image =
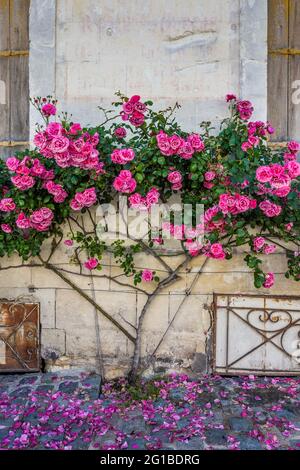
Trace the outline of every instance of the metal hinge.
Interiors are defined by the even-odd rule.
[[[0,147],[13,147],[20,146],[29,145],[30,142],[28,141],[0,141]]]
[[[4,51],[0,51],[0,57],[21,56],[27,56],[29,55],[29,51],[27,50],[2,50]]]
[[[283,48],[279,49],[269,50],[269,54],[276,55],[285,55],[287,56],[300,55],[300,49],[286,48]]]

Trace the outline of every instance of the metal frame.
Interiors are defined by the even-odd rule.
[[[8,328],[7,326],[1,327],[0,325],[0,342],[2,342],[9,348],[20,364],[20,368],[4,368],[2,369],[0,365],[0,373],[33,372],[39,372],[41,369],[41,357],[40,353],[41,335],[40,310],[40,302],[15,302],[11,300],[7,299],[0,299],[0,305],[3,303],[11,303],[11,307],[15,305],[31,305],[33,306],[29,312],[27,312],[22,321],[17,324],[10,327],[12,330],[8,337],[4,338],[1,334],[1,328]],[[23,358],[19,356],[18,352],[10,345],[8,341],[10,337],[16,333],[17,331],[26,321],[35,310],[37,311],[37,336],[36,334],[37,343],[36,354],[38,367],[34,368],[29,367],[26,362]]]
[[[244,370],[246,374],[253,372],[257,375],[275,375],[296,376],[300,375],[300,365],[298,370],[262,369],[233,367],[236,363],[264,345],[270,342],[283,353],[290,357],[292,356],[284,349],[283,342],[283,338],[286,332],[292,327],[299,326],[299,331],[298,335],[300,339],[300,304],[298,309],[292,309],[288,310],[279,308],[273,309],[265,307],[265,302],[263,308],[253,307],[231,307],[229,303],[230,297],[256,298],[286,300],[300,300],[300,296],[276,295],[271,296],[250,294],[230,294],[214,293],[213,296],[213,355],[211,363],[213,372],[219,375],[228,375],[232,376],[236,375],[240,376]],[[218,298],[222,296],[227,298],[227,305],[218,306],[226,310],[228,320],[230,312],[237,316],[241,320],[258,333],[264,340],[259,345],[254,347],[234,361],[228,364],[229,329],[229,325],[227,320],[226,335],[226,362],[225,366],[217,366],[216,360],[217,316]],[[259,319],[265,324],[268,320],[275,324],[279,319],[275,315],[272,319],[273,314],[277,312],[283,312],[288,316],[289,322],[287,326],[273,330],[266,330],[257,328],[249,322],[249,317],[255,311],[262,311],[263,317]],[[234,310],[248,310],[247,321],[237,314]],[[299,312],[299,318],[293,320],[290,312]],[[271,340],[280,335],[280,347]],[[269,338],[262,333],[273,333]],[[225,369],[221,372],[219,369]]]

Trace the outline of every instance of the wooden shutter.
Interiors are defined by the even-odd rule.
[[[29,137],[29,80],[28,57],[29,42],[28,21],[30,0],[0,0],[0,157],[6,157],[27,146]]]
[[[268,119],[277,130],[271,139],[275,141],[286,141],[290,139],[300,140],[300,104],[295,103],[292,98],[295,91],[294,85],[297,80],[300,80],[300,0],[268,0],[268,46],[269,50],[268,57]]]

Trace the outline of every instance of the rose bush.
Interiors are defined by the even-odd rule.
[[[216,133],[208,121],[202,124],[198,133],[184,131],[173,116],[179,104],[162,111],[154,111],[151,101],[143,102],[136,94],[129,99],[118,92],[118,100],[111,111],[102,109],[105,119],[100,126],[86,128],[71,119],[67,113],[63,113],[57,121],[51,121],[57,114],[57,103],[51,96],[33,99],[32,103],[41,112],[45,125],[38,127],[34,139],[35,149],[17,153],[5,162],[0,161],[0,256],[11,255],[16,252],[22,259],[22,264],[38,259],[41,265],[53,271],[80,294],[125,334],[135,345],[130,378],[134,380],[140,368],[141,335],[144,318],[155,295],[178,279],[180,270],[194,257],[201,256],[204,260],[195,276],[200,275],[206,261],[210,258],[223,261],[234,256],[236,247],[243,246],[245,253],[245,261],[254,274],[254,283],[257,288],[271,288],[276,280],[273,272],[264,272],[263,256],[273,254],[278,247],[285,250],[288,260],[286,275],[296,281],[300,281],[300,163],[296,160],[300,145],[292,140],[285,149],[274,151],[266,143],[274,130],[270,124],[259,121],[250,121],[253,111],[252,104],[231,94],[226,97],[231,115],[222,122],[220,130]],[[62,241],[74,250],[73,260],[80,267],[79,274],[83,275],[82,266],[96,277],[102,266],[103,253],[109,252],[122,269],[125,277],[132,278],[132,284],[124,284],[118,276],[109,279],[117,284],[136,288],[145,295],[146,301],[140,314],[134,336],[69,278],[62,269],[51,264],[51,256]],[[174,193],[180,196],[183,203],[192,208],[193,225],[186,226],[175,218],[163,222],[151,239],[133,240],[129,246],[121,238],[109,244],[97,229],[90,211],[93,206],[114,201],[117,195],[127,196],[128,206],[148,212],[154,204],[168,202]],[[180,243],[180,251],[185,254],[184,260],[175,269],[163,258],[167,235],[174,236]],[[135,265],[136,254],[142,251],[152,254],[162,266],[164,274],[162,280],[152,269],[137,269]],[[89,231],[76,221],[79,213],[88,213],[93,223]],[[44,240],[52,238],[50,255],[45,260],[41,250]],[[62,228],[63,222],[75,222],[76,230],[72,229],[66,240]],[[205,206],[204,216],[197,220],[196,204]],[[155,354],[166,334],[166,329],[151,357]]]
[[[233,95],[226,95],[232,115],[223,121],[220,132],[214,136],[209,123],[203,123],[199,133],[184,132],[173,117],[176,107],[155,113],[150,101],[143,103],[137,94],[129,99],[118,93],[120,100],[113,105],[119,110],[112,118],[109,111],[105,111],[106,120],[102,125],[92,128],[84,128],[78,123],[73,123],[65,112],[58,123],[49,119],[56,114],[56,101],[50,97],[31,100],[44,118],[46,126],[38,128],[34,138],[35,150],[22,152],[1,163],[0,238],[0,256],[9,255],[16,251],[25,260],[40,253],[43,241],[50,236],[61,234],[60,225],[75,211],[84,211],[95,204],[111,202],[117,193],[126,194],[131,207],[147,210],[158,201],[167,202],[174,192],[180,192],[183,203],[205,205],[204,221],[195,221],[193,229],[171,224],[168,228],[170,233],[181,239],[183,249],[191,256],[203,255],[217,259],[230,259],[235,246],[248,245],[248,253],[245,260],[254,273],[255,287],[270,286],[271,273],[264,273],[258,253],[272,253],[280,241],[295,243],[295,249],[286,248],[289,261],[286,276],[298,280],[300,276],[299,236],[300,218],[299,214],[300,164],[296,158],[300,144],[291,141],[285,150],[273,151],[266,145],[269,135],[275,131],[268,122],[250,121],[254,106],[248,101],[239,100]],[[95,237],[92,241],[93,251],[85,244],[89,257],[98,258],[94,268],[101,269],[101,256],[105,249],[105,243]],[[127,275],[133,275],[137,283],[146,279],[141,272],[136,272],[133,261],[129,266],[125,261],[124,269]],[[164,243],[161,233],[155,240],[149,240],[150,245]],[[198,242],[198,235],[205,230],[204,242]],[[259,239],[267,240],[260,249],[257,243]],[[134,248],[135,253],[143,248],[137,244]],[[75,235],[76,241],[80,243],[80,235]],[[120,242],[115,249],[120,254]]]

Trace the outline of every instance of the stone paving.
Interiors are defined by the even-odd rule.
[[[271,449],[291,449],[300,450],[300,378],[259,378],[251,376],[236,378],[223,378],[215,376],[200,376],[192,381],[185,376],[173,376],[143,382],[139,387],[129,387],[124,379],[104,384],[100,391],[100,377],[95,374],[68,371],[64,373],[55,373],[0,376],[0,449],[125,449],[149,449],[181,450],[246,449],[250,450]]]

